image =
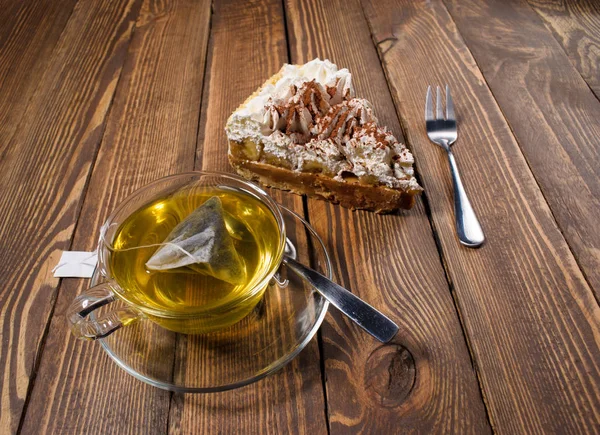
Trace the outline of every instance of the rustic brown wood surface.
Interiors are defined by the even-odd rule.
[[[206,48],[208,43],[210,5],[209,1],[179,0],[159,1],[145,0],[141,6],[111,109],[102,143],[94,167],[72,246],[73,250],[93,250],[97,242],[99,229],[110,212],[132,191],[160,177],[193,169]],[[63,279],[46,343],[46,351],[41,361],[27,410],[33,418],[24,418],[23,433],[109,433],[136,432],[143,427],[147,434],[166,432],[170,405],[170,394],[137,381],[115,365],[99,346],[85,346],[88,352],[82,352],[81,343],[72,339],[65,317],[66,310],[75,296],[83,291],[87,283]],[[163,354],[149,353],[155,358],[165,358]]]
[[[563,47],[569,58],[598,98],[600,98],[600,3],[595,0],[529,0],[530,4],[543,19],[558,41]]]
[[[247,3],[242,8],[237,1],[223,1],[214,5],[211,26],[211,34],[198,140],[197,170],[233,172],[227,160],[227,143],[224,126],[230,114],[269,77],[277,72],[287,60],[287,55],[282,3],[275,0],[257,0]],[[261,433],[266,432],[319,434],[327,432],[324,408],[324,402],[317,342],[313,340],[301,355],[280,372],[262,381],[237,390],[207,395],[173,394],[169,433]],[[192,364],[200,343],[195,340],[187,340],[186,346],[181,345],[177,357],[187,362],[187,376],[201,376],[204,362]],[[299,213],[303,213],[302,198],[295,195],[272,191],[273,198]],[[253,337],[255,348],[261,348],[263,337]],[[243,357],[238,361],[232,359],[231,364],[243,364]]]
[[[592,292],[559,229],[511,130],[443,2],[372,1],[365,7],[375,41],[379,43],[383,61],[409,141],[414,150],[431,209],[432,221],[440,240],[442,254],[478,372],[492,427],[503,433],[556,432],[582,432],[598,426],[600,421],[600,400],[597,383],[589,381],[600,376],[598,331],[600,324],[600,310]],[[460,132],[454,150],[463,175],[463,179],[487,236],[487,243],[479,250],[465,250],[458,242],[453,232],[454,221],[447,164],[441,150],[429,142],[423,132],[423,94],[428,84],[449,84],[454,93]],[[390,10],[401,10],[402,14],[384,14]]]
[[[589,138],[600,138],[600,104],[561,48],[531,8],[523,2],[479,1],[458,1],[450,0],[446,2],[459,31],[468,45],[488,85],[498,102],[565,237],[597,297],[600,293],[600,234],[598,220],[600,213],[600,150],[598,142]],[[489,37],[484,39],[479,37],[482,28]],[[473,22],[480,23],[476,31]],[[507,25],[509,16],[511,27]]]
[[[78,0],[48,1],[27,0],[20,2],[8,0],[0,3],[0,42],[3,54],[0,61],[0,151],[6,146],[17,126],[47,67],[53,50]]]
[[[2,279],[0,290],[1,347],[0,358],[2,399],[0,425],[4,429],[16,432],[30,389],[30,380],[34,378],[38,353],[43,349],[45,332],[56,300],[58,280],[53,278],[51,270],[60,257],[60,251],[68,249],[81,207],[81,200],[104,128],[104,122],[127,49],[132,27],[139,8],[135,1],[112,2],[80,1],[76,7],[61,37],[15,132],[7,143],[2,145],[0,165],[0,215],[3,223],[0,227],[0,268]],[[26,77],[29,70],[19,72]]]
[[[380,345],[337,312],[332,312],[322,331],[330,429],[335,433],[393,433],[397,431],[484,433],[490,430],[476,378],[425,210],[421,199],[412,211],[392,216],[378,216],[368,212],[354,212],[317,200],[309,200],[309,219],[326,243],[333,256],[336,280],[398,321],[401,331],[389,345]],[[351,69],[357,95],[363,96],[373,103],[378,118],[402,139],[402,134],[391,96],[359,1],[302,1],[288,0],[286,4],[292,63],[303,63],[319,56]],[[337,16],[337,20],[323,20],[319,18]]]
[[[146,0],[0,0],[0,433],[489,433],[596,433],[600,425],[600,311],[597,298],[600,287],[600,240],[597,235],[600,189],[598,55],[600,36],[600,12],[595,1],[493,0],[350,0],[262,0],[242,1]],[[277,374],[238,390],[208,395],[173,394],[147,385],[124,373],[96,343],[80,343],[69,333],[64,314],[72,299],[89,285],[87,280],[52,278],[61,250],[93,250],[101,224],[125,195],[162,176],[195,169],[229,171],[223,127],[230,112],[285,62],[301,63],[318,56],[350,69],[357,94],[371,100],[378,118],[414,151],[418,176],[426,191],[413,210],[386,217],[348,209],[271,190],[272,196],[308,218],[325,241],[333,262],[335,279],[389,315],[402,327],[390,345],[380,345],[332,309],[320,333],[295,360]],[[422,115],[427,84],[451,85],[459,118],[459,139],[454,149],[466,188],[486,232],[487,242],[479,251],[460,247],[455,234],[450,177],[443,151],[427,140]],[[154,355],[174,363],[173,376],[195,376],[191,358],[196,340],[173,341],[174,355]]]

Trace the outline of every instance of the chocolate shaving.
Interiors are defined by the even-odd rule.
[[[337,85],[324,87],[313,79],[299,86],[291,85],[291,96],[287,102],[271,103],[270,107],[275,109],[282,120],[277,126],[279,130],[288,135],[294,143],[312,147],[314,142],[322,140],[331,140],[339,147],[360,143],[361,138],[368,137],[372,138],[375,147],[380,149],[391,148],[398,141],[383,127],[379,127],[367,101],[359,98],[348,98],[347,94],[340,103],[331,106],[330,101],[337,92]]]

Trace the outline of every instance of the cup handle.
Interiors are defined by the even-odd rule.
[[[114,301],[115,297],[113,289],[117,284],[110,281],[88,289],[74,299],[67,312],[67,318],[73,334],[76,338],[87,340],[94,340],[106,337],[122,327],[130,324],[143,317],[143,314],[139,311],[129,307],[111,311],[107,313],[98,319],[90,319],[88,315],[95,310]]]

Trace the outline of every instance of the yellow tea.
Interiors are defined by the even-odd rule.
[[[266,286],[255,288],[273,268],[280,243],[280,236],[277,221],[268,207],[252,195],[231,187],[204,188],[179,191],[172,195],[151,203],[136,211],[122,223],[113,240],[109,261],[110,272],[121,288],[116,290],[123,299],[141,307],[152,320],[167,328],[183,333],[202,333],[226,327],[240,320],[250,312],[263,295]],[[215,197],[220,200],[219,211],[222,215],[226,230],[226,236],[230,239],[237,254],[235,264],[219,264],[220,272],[212,275],[205,271],[213,269],[192,264],[167,270],[156,270],[148,267],[149,261],[173,231],[203,204],[207,207],[215,202]],[[227,266],[235,270],[235,279],[227,280]],[[238,271],[243,267],[243,275]]]

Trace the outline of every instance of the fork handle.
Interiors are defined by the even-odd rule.
[[[468,198],[461,180],[455,158],[452,152],[449,149],[447,150],[454,190],[454,198],[455,218],[457,231],[460,243],[467,247],[476,248],[482,245],[485,239],[482,229]]]

